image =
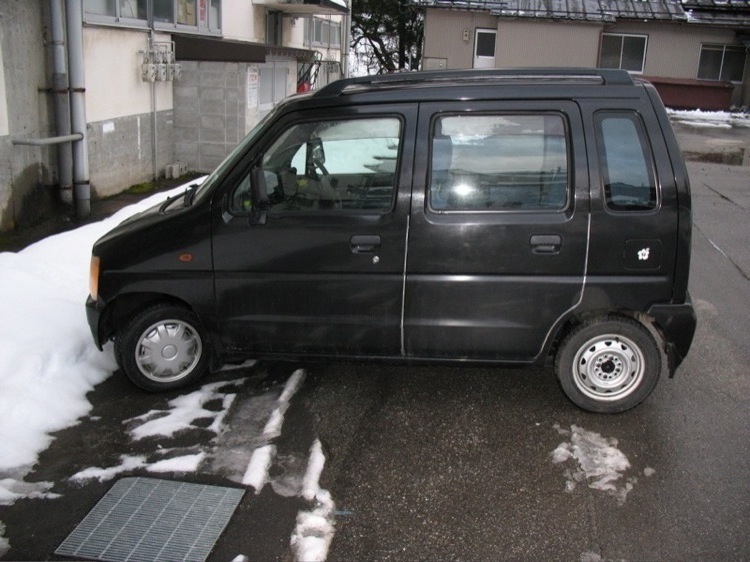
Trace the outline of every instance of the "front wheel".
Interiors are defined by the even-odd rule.
[[[606,317],[586,322],[572,331],[562,343],[555,360],[555,372],[563,390],[570,400],[583,409],[599,413],[615,413],[625,411],[638,405],[652,392],[658,381],[661,371],[661,353],[652,335],[643,325],[629,318]]]
[[[161,304],[148,309],[136,316],[116,338],[115,347],[117,361],[120,367],[134,384],[147,391],[162,391],[183,387],[193,383],[207,373],[209,352],[205,333],[197,317],[190,310],[167,304]]]

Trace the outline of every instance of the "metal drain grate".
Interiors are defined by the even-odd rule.
[[[136,477],[120,479],[98,503],[54,553],[58,555],[112,562],[139,561],[205,561],[243,496],[245,490],[239,489]]]

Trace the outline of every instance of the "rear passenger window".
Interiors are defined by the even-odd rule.
[[[599,112],[596,117],[599,153],[601,170],[604,184],[605,200],[608,208],[615,211],[643,211],[655,209],[657,205],[657,193],[650,148],[645,136],[642,123],[637,114],[620,112]]]
[[[560,114],[528,115],[506,114],[479,114],[442,116],[434,122],[431,146],[431,167],[429,191],[429,206],[434,211],[465,211],[562,210],[567,206],[569,166],[565,121]]]

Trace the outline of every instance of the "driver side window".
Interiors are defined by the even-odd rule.
[[[401,121],[396,117],[372,118],[307,122],[295,124],[280,135],[265,153],[261,160],[262,173],[249,174],[246,180],[237,187],[232,198],[232,212],[247,213],[253,204],[250,198],[252,177],[265,182],[269,212],[286,212],[368,210],[374,212],[388,212],[393,203],[401,134]]]

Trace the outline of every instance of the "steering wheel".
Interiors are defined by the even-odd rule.
[[[318,159],[313,159],[313,163],[315,167],[319,169],[321,172],[322,176],[326,176],[326,177],[330,175],[327,169],[323,163],[323,162]]]

